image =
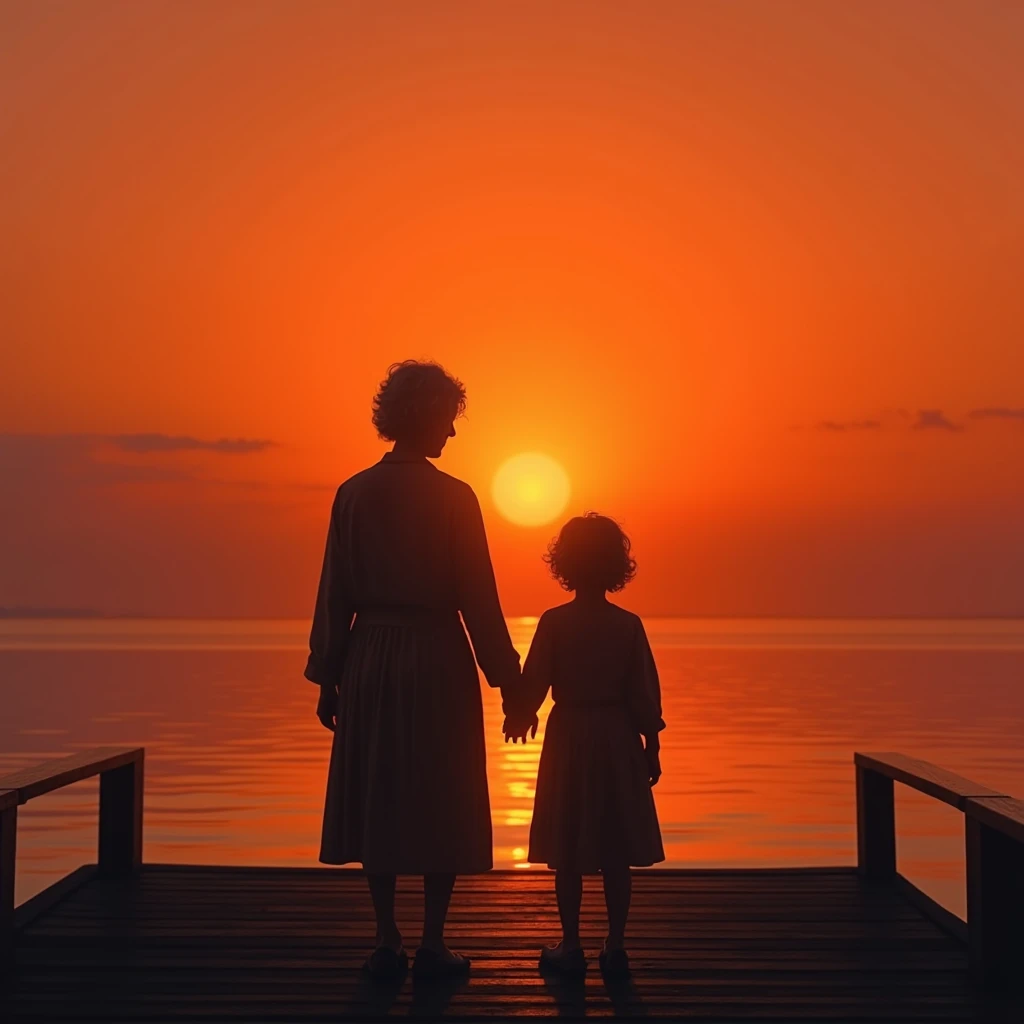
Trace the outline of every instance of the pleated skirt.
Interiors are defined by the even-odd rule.
[[[665,859],[655,804],[648,777],[641,738],[618,706],[583,707],[554,705],[548,719],[538,773],[528,856],[531,863],[545,863],[551,868],[593,873],[611,866],[649,866]]]
[[[471,874],[488,871],[492,866],[492,840],[480,680],[462,623],[455,614],[449,617],[420,620],[384,615],[358,616],[346,651],[339,691],[335,731],[327,785],[320,860],[329,864],[359,863],[369,872],[408,874],[441,873]]]

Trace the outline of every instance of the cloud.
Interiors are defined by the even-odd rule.
[[[826,420],[816,423],[816,429],[827,432],[868,431],[882,429],[882,423],[878,420],[861,420],[841,421]]]
[[[145,457],[183,451],[207,451],[230,454],[243,454],[265,450],[272,442],[241,439],[224,439],[211,441],[153,433],[108,435],[94,434],[0,434],[0,476],[11,494],[20,488],[23,493],[39,492],[41,488],[67,494],[67,488],[128,483],[145,483],[201,480],[194,468]],[[123,453],[121,460],[113,452]],[[206,482],[217,482],[203,476]]]
[[[821,420],[811,426],[814,430],[825,433],[842,434],[855,432],[905,430],[957,433],[965,431],[966,425],[951,418],[941,409],[919,409],[914,415],[904,409],[886,409],[876,418],[841,420]],[[1024,424],[1024,407],[988,406],[972,409],[965,415],[969,421],[994,420]]]
[[[116,434],[109,435],[85,433],[71,434],[38,434],[0,433],[0,458],[19,461],[40,459],[65,461],[85,457],[92,458],[92,453],[107,445],[128,454],[141,455],[193,451],[207,451],[225,454],[246,454],[264,451],[274,446],[275,442],[260,439],[228,438],[204,440],[188,436],[177,436],[158,433]]]
[[[1024,423],[1024,408],[994,407],[987,407],[971,410],[969,413],[970,418],[978,420],[989,419],[1016,420]]]
[[[950,421],[941,409],[925,409],[918,411],[917,416],[911,427],[916,430],[938,430],[950,432],[957,432],[962,431],[963,427]]]
[[[208,451],[226,454],[245,454],[263,451],[273,446],[274,442],[260,439],[230,438],[223,438],[215,440],[203,440],[188,436],[175,436],[158,433],[106,435],[102,439],[123,451],[138,454],[144,454],[189,451]]]

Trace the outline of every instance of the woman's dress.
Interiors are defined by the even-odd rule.
[[[550,688],[555,702],[546,723],[529,844],[529,861],[591,874],[607,866],[649,866],[665,859],[641,735],[654,736],[664,727],[657,670],[641,619],[608,601],[588,605],[577,601],[546,611],[539,623],[523,672],[520,707],[531,715],[539,708]]]
[[[473,652],[490,685],[509,693],[519,684],[519,657],[512,644],[500,608],[479,505],[472,489],[421,458],[386,454],[382,461],[341,484],[334,502],[313,623],[306,677],[314,682],[338,685],[337,715],[327,787],[320,860],[331,865],[359,861],[369,873],[480,873],[492,868],[492,844],[480,683]]]

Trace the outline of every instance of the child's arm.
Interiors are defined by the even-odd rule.
[[[506,720],[504,730],[506,738],[522,738],[525,743],[527,732],[535,736],[537,727],[537,713],[547,694],[552,681],[553,647],[549,620],[542,616],[538,624],[524,667],[518,690],[504,705]]]
[[[661,776],[660,755],[660,731],[665,728],[662,712],[660,682],[652,651],[641,620],[637,617],[636,624],[634,678],[629,690],[629,703],[631,715],[638,730],[644,738],[645,747],[651,786],[655,785]]]

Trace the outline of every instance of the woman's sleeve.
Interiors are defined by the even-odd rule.
[[[454,539],[456,582],[459,608],[469,633],[477,661],[490,687],[500,687],[505,701],[518,690],[520,683],[520,657],[512,643],[501,609],[480,506],[474,492],[467,486],[465,499],[456,522],[456,535]]]
[[[520,695],[514,706],[514,711],[528,717],[536,714],[545,699],[553,681],[554,647],[550,621],[545,614],[540,619],[524,665]]]
[[[662,711],[660,684],[657,669],[649,642],[641,620],[637,617],[636,626],[633,677],[630,682],[628,700],[631,715],[638,730],[643,736],[653,736],[665,728]]]
[[[350,596],[344,587],[346,576],[342,562],[344,553],[338,538],[338,513],[339,499],[336,495],[332,510],[309,643],[310,651],[304,676],[314,683],[336,685],[340,679],[342,665],[354,613]]]

